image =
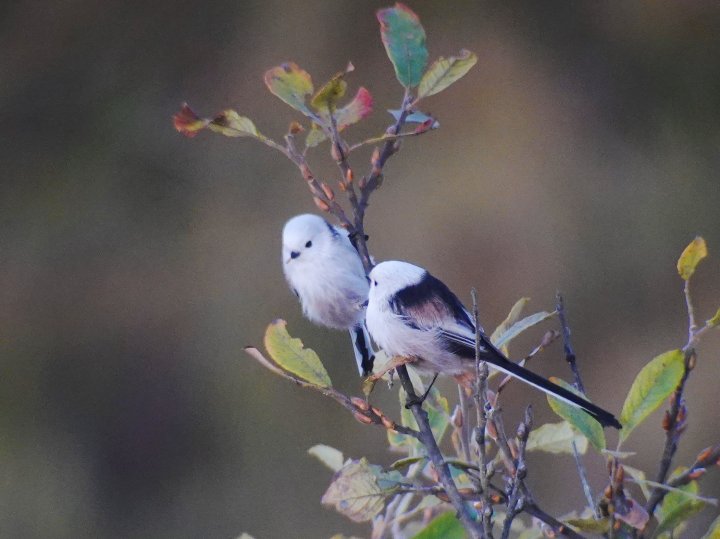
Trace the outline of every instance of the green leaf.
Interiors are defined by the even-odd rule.
[[[720,322],[720,309],[718,309],[718,310],[714,316],[710,319],[706,321],[706,325],[712,327],[717,326]]]
[[[332,482],[323,496],[321,502],[325,505],[333,506],[339,512],[356,522],[364,522],[370,520],[382,511],[385,501],[385,497],[393,494],[401,477],[398,473],[385,474],[379,466],[369,464],[366,458],[349,461],[334,476]]]
[[[305,140],[305,144],[307,148],[311,148],[316,146],[322,142],[327,139],[327,137],[321,127],[320,127],[315,123],[313,123],[310,130],[309,130]]]
[[[681,350],[672,350],[656,357],[645,366],[636,377],[626,398],[620,418],[623,428],[620,432],[620,439],[625,440],[634,429],[662,404],[665,399],[675,390],[682,377],[684,369],[684,357]]]
[[[428,60],[428,54],[425,44],[426,35],[417,15],[410,8],[399,2],[393,7],[378,10],[376,15],[380,25],[381,37],[388,56],[394,67],[397,78],[401,84],[407,88],[417,86],[421,79]]]
[[[707,249],[705,241],[702,237],[698,236],[685,248],[678,261],[677,266],[678,272],[682,279],[688,281],[693,274],[699,262],[707,256]]]
[[[368,116],[372,111],[373,99],[369,91],[362,86],[351,101],[346,105],[336,110],[334,114],[338,131],[342,131],[347,127],[356,123]],[[316,146],[327,139],[327,135],[320,126],[313,122],[311,128],[306,137],[305,144],[308,149]],[[329,123],[329,119],[326,114],[321,113],[320,116]]]
[[[696,498],[699,491],[697,481],[691,481],[690,483],[668,493],[665,497],[662,503],[659,518],[658,516],[659,523],[653,537],[659,537],[662,533],[672,531],[685,521],[703,509],[706,503]],[[675,477],[687,469],[682,467],[675,470],[671,476],[671,479]]]
[[[473,53],[467,50],[463,49],[458,57],[452,56],[448,58],[441,57],[433,63],[423,76],[418,88],[418,99],[433,95],[445,89],[465,75],[477,62],[477,56]]]
[[[498,347],[497,342],[500,337],[507,332],[510,327],[518,321],[525,307],[530,300],[530,297],[522,297],[514,304],[505,320],[502,321],[493,332],[490,337],[491,342],[497,347],[501,349],[505,355],[508,355],[507,345]]]
[[[413,457],[408,457],[397,460],[390,465],[390,469],[396,470],[400,470],[418,462],[424,461],[428,457],[424,456],[415,456]]]
[[[543,311],[530,315],[515,323],[497,338],[497,343],[493,343],[499,348],[506,347],[509,343],[512,340],[524,331],[555,315],[556,311],[550,312]]]
[[[549,395],[547,395],[548,402],[552,410],[558,415],[567,421],[576,429],[586,437],[596,450],[601,451],[606,448],[606,443],[603,428],[594,418],[579,408],[576,407]],[[586,397],[565,381],[555,377],[551,377],[550,381],[586,399]]]
[[[720,516],[713,521],[705,534],[702,539],[720,539]]]
[[[336,74],[314,95],[311,101],[311,105],[316,109],[322,112],[334,112],[337,100],[344,96],[347,88],[347,83],[344,79],[346,74],[354,70],[352,63],[349,63],[345,71]]]
[[[562,422],[551,424],[545,424],[538,428],[530,432],[526,447],[527,451],[539,450],[551,453],[560,453],[573,454],[572,443],[574,440],[579,453],[584,455],[587,450],[588,442],[586,437],[576,432],[566,420]]]
[[[446,512],[433,519],[425,528],[413,537],[413,539],[463,539],[467,536],[462,525],[456,517],[454,512]]]
[[[344,461],[343,453],[337,449],[327,445],[322,444],[318,444],[308,449],[308,453],[316,458],[334,472],[336,472],[343,467]]]
[[[312,113],[306,104],[306,97],[313,94],[313,85],[310,75],[294,63],[290,62],[272,68],[267,71],[264,76],[264,81],[270,92],[295,109],[311,117]]]
[[[610,524],[609,519],[606,517],[599,520],[592,518],[583,518],[569,519],[565,520],[565,523],[581,531],[599,534],[603,534],[609,531]]]
[[[648,500],[651,494],[648,484],[647,480],[646,475],[642,470],[623,464],[623,466],[625,473],[630,475],[637,484],[639,485],[645,499]]]
[[[210,130],[217,132],[229,137],[240,137],[245,136],[258,137],[259,134],[255,125],[250,119],[244,116],[240,116],[236,111],[229,109],[224,111],[213,119],[208,126]]]
[[[286,327],[286,321],[279,319],[271,323],[267,328],[264,340],[265,346],[270,356],[280,367],[306,381],[321,387],[330,387],[332,384],[328,374],[316,353],[311,349],[305,349],[300,339],[292,338],[288,333]]]

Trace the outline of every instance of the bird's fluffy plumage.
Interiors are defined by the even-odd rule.
[[[364,325],[365,312],[364,305],[367,299],[369,285],[362,263],[345,230],[332,225],[318,215],[304,214],[292,218],[284,225],[282,237],[283,241],[282,254],[283,270],[288,283],[299,299],[306,317],[317,324],[336,329],[345,329],[350,331],[359,368],[363,375],[372,370],[372,350],[369,337]]]
[[[473,318],[457,297],[446,285],[422,268],[401,261],[388,261],[377,265],[368,275],[371,280],[367,312],[367,326],[375,342],[391,356],[412,356],[418,358],[413,364],[420,370],[431,374],[442,373],[460,377],[475,374],[475,345],[476,333]],[[480,357],[494,367],[564,401],[583,409],[604,425],[620,428],[620,424],[611,414],[580,397],[507,359],[490,341],[481,328],[480,333]]]

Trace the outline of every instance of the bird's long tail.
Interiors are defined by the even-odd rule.
[[[495,368],[571,405],[575,406],[583,410],[594,418],[602,425],[621,429],[622,425],[612,414],[570,391],[509,360],[496,348],[490,342],[488,338],[482,338],[482,344],[481,359],[489,363]],[[458,345],[458,351],[464,358],[475,359],[474,339],[445,332],[445,336]]]
[[[367,376],[372,374],[374,361],[375,357],[368,331],[363,323],[354,327],[349,330],[353,344],[353,348],[359,372],[361,376]]]
[[[623,428],[616,418],[609,412],[593,404],[587,400],[564,388],[547,380],[541,376],[512,362],[501,356],[497,357],[494,353],[492,358],[484,358],[496,368],[535,387],[548,394],[570,404],[580,408],[589,414],[604,426],[611,426],[617,429]]]

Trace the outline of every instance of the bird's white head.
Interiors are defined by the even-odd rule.
[[[427,272],[422,268],[406,262],[400,261],[385,261],[375,266],[369,274],[370,283],[369,300],[371,302],[387,300],[401,289],[417,284],[421,281]]]
[[[322,252],[339,232],[331,225],[321,217],[313,214],[302,214],[289,219],[283,229],[282,239],[283,243],[282,251],[283,263],[296,265],[308,263],[316,258],[315,253]]]

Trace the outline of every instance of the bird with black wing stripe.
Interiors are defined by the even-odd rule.
[[[420,371],[431,374],[448,374],[460,379],[475,375],[475,346],[476,330],[473,318],[457,297],[447,286],[424,269],[403,261],[386,261],[375,266],[369,275],[370,286],[366,316],[367,327],[373,339],[388,355],[415,358],[411,364]],[[623,428],[613,415],[572,392],[509,360],[492,343],[480,328],[480,358],[491,366],[543,391],[548,394],[583,410],[604,426]]]

